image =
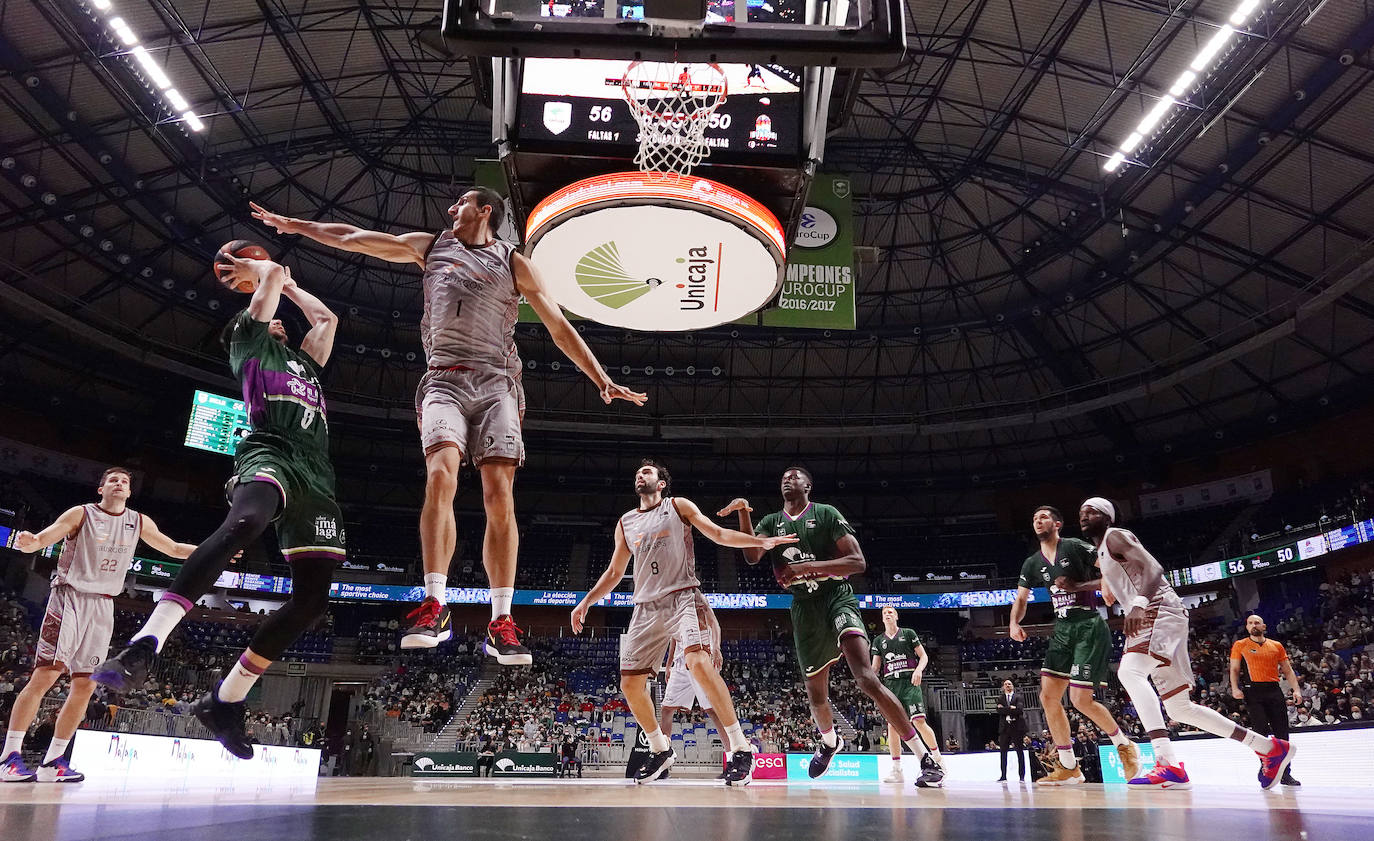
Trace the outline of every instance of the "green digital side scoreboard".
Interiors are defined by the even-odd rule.
[[[239,441],[248,435],[251,429],[244,402],[238,399],[197,390],[194,395],[184,444],[189,447],[222,454],[233,455]]]

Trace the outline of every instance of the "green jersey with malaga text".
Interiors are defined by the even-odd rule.
[[[316,456],[327,459],[329,451],[325,401],[319,380],[320,366],[309,354],[277,341],[268,333],[268,323],[256,320],[245,310],[236,317],[229,352],[231,368],[240,383],[252,430],[239,447],[248,442],[288,444],[287,452],[304,456]]]
[[[880,677],[888,679],[909,675],[914,671],[920,661],[917,650],[922,644],[916,632],[908,628],[899,628],[896,637],[888,637],[884,631],[871,639],[871,655],[880,658]]]
[[[1055,580],[1062,576],[1073,582],[1085,582],[1100,578],[1095,564],[1097,551],[1091,544],[1076,538],[1060,538],[1055,559],[1051,562],[1038,550],[1025,560],[1017,585],[1030,589],[1045,587],[1049,590],[1056,620],[1079,620],[1091,617],[1101,618],[1096,608],[1098,601],[1096,593],[1090,591],[1066,592],[1055,586]]]
[[[798,516],[793,517],[782,511],[768,514],[755,526],[755,534],[762,537],[793,535],[798,537],[798,543],[779,546],[765,553],[764,559],[777,566],[807,562],[832,560],[841,556],[837,543],[846,535],[854,535],[854,529],[834,506],[811,502]],[[846,580],[848,576],[833,576],[825,578],[799,581],[787,588],[795,599],[809,599],[828,594]]]

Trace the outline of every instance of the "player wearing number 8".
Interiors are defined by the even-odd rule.
[[[574,633],[581,633],[589,608],[611,593],[623,577],[630,560],[634,559],[634,609],[629,627],[621,637],[620,666],[622,692],[648,740],[651,756],[635,774],[636,783],[657,781],[675,760],[668,738],[661,732],[646,679],[662,662],[670,644],[684,652],[685,665],[721,721],[731,760],[724,778],[727,785],[744,785],[752,780],[753,754],[738,722],[727,687],[720,676],[714,655],[716,622],[696,576],[692,527],[720,545],[757,548],[761,551],[797,541],[794,536],[758,537],[724,529],[709,519],[688,499],[668,496],[672,480],[666,468],[647,458],[636,472],[633,483],[641,504],[621,517],[615,529],[615,548],[610,562],[594,586],[570,614]]]
[[[284,234],[300,234],[328,246],[396,263],[418,265],[423,271],[424,310],[420,330],[428,367],[417,392],[416,408],[428,477],[420,525],[425,597],[408,618],[412,623],[402,636],[402,648],[431,648],[452,636],[445,596],[447,574],[457,543],[453,506],[459,470],[465,456],[480,471],[487,522],[483,551],[493,605],[485,651],[503,665],[529,664],[533,657],[520,640],[511,614],[518,541],[513,498],[514,471],[524,460],[522,425],[525,403],[521,379],[522,365],[513,339],[521,295],[545,323],[555,344],[595,383],[605,404],[617,398],[643,405],[646,396],[613,383],[548,293],[532,263],[494,235],[504,217],[504,201],[495,191],[473,187],[448,209],[453,225],[440,233],[414,232],[395,235],[350,226],[287,218],[252,204],[254,217]]]
[[[719,515],[739,514],[739,530],[761,536],[794,536],[799,542],[777,549],[744,549],[747,561],[754,565],[768,555],[778,582],[792,594],[791,618],[798,660],[804,674],[809,704],[821,738],[808,770],[811,778],[822,776],[839,747],[829,702],[829,669],[843,655],[860,690],[873,701],[904,743],[922,760],[923,768],[917,787],[942,787],[944,772],[911,723],[903,703],[881,682],[870,661],[870,646],[857,600],[847,578],[866,569],[866,561],[850,524],[835,507],[811,502],[812,477],[804,468],[792,467],[784,471],[781,481],[783,510],[765,516],[756,528],[751,524],[749,502],[741,498],[732,501]]]

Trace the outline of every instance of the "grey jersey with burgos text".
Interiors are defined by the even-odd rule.
[[[670,497],[663,497],[659,505],[647,510],[634,509],[621,516],[620,523],[628,546],[633,556],[634,603],[638,604],[653,601],[678,590],[701,586],[696,573],[692,528],[679,514]]]
[[[120,514],[108,513],[98,505],[89,503],[83,506],[83,519],[75,534],[66,540],[51,578],[51,585],[67,585],[80,592],[113,596],[121,592],[141,534],[142,516],[128,507]]]
[[[501,369],[513,375],[522,368],[514,340],[519,295],[516,291],[512,264],[515,245],[499,240],[477,247],[463,245],[450,229],[438,234],[427,254],[423,280],[424,312],[421,322],[421,337],[428,365],[437,368],[464,367],[476,370]]]

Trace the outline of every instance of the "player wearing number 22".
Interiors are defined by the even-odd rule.
[[[448,210],[453,225],[440,233],[412,232],[395,235],[338,224],[287,218],[252,204],[254,217],[283,234],[299,234],[331,247],[422,268],[424,309],[420,330],[428,368],[419,385],[415,402],[428,475],[420,525],[425,597],[408,618],[412,622],[403,635],[401,648],[432,648],[451,637],[451,621],[445,598],[447,574],[456,546],[456,524],[453,505],[462,460],[468,460],[480,471],[486,520],[483,560],[491,588],[491,617],[484,649],[502,665],[527,665],[533,660],[510,614],[515,582],[518,534],[514,513],[513,486],[516,468],[525,461],[522,427],[525,401],[521,378],[522,366],[514,340],[520,296],[525,298],[546,326],[555,344],[595,383],[605,404],[620,398],[641,406],[647,398],[613,382],[546,290],[535,266],[495,234],[505,216],[503,198],[489,188],[468,189]]]
[[[718,627],[696,575],[692,527],[719,545],[765,549],[796,542],[795,536],[759,537],[724,529],[706,517],[690,499],[669,496],[672,479],[664,466],[646,458],[633,476],[639,506],[621,516],[614,531],[615,546],[611,561],[594,586],[570,614],[574,633],[581,633],[589,608],[611,593],[623,577],[631,558],[634,562],[634,608],[629,626],[620,639],[621,689],[649,744],[650,756],[633,776],[641,784],[660,779],[676,759],[668,738],[660,728],[646,678],[656,671],[670,645],[684,651],[685,665],[720,720],[731,761],[723,777],[727,785],[746,785],[751,781],[754,756],[736,716],[728,688],[719,674],[712,650],[718,643]]]
[[[68,766],[64,754],[86,712],[86,707],[95,686],[90,673],[108,652],[114,625],[112,597],[121,592],[139,540],[173,557],[187,558],[196,547],[175,542],[161,532],[151,519],[126,506],[131,492],[130,472],[122,467],[110,467],[103,474],[96,489],[101,501],[69,508],[38,535],[24,530],[16,535],[15,548],[22,552],[34,552],[66,540],[51,579],[51,591],[41,627],[33,673],[14,703],[0,760],[0,782],[81,782],[85,777]],[[71,675],[71,688],[59,712],[50,748],[36,774],[26,766],[20,754],[23,738],[43,699],[65,670]]]
[[[798,543],[768,550],[744,548],[746,559],[752,565],[768,556],[778,582],[792,594],[791,617],[798,660],[803,672],[810,708],[821,737],[808,769],[812,778],[823,775],[841,746],[834,728],[828,685],[830,667],[843,655],[861,691],[870,698],[907,746],[922,760],[923,773],[916,783],[917,787],[942,787],[944,771],[912,725],[902,702],[881,682],[870,661],[871,647],[848,576],[865,571],[866,561],[852,527],[835,507],[811,501],[812,476],[803,467],[786,468],[781,479],[783,510],[765,516],[755,528],[751,522],[748,500],[734,499],[718,516],[738,513],[740,530],[763,536],[796,536]]]

